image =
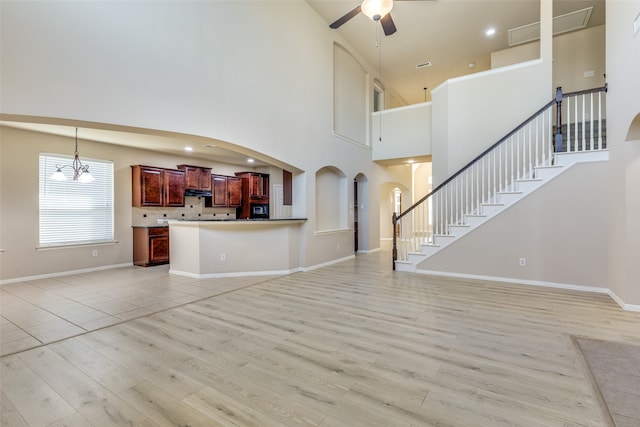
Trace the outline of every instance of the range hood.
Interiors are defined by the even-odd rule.
[[[185,192],[185,196],[200,196],[207,197],[212,196],[212,192],[210,191],[204,190],[186,189]]]

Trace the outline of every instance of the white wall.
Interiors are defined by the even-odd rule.
[[[605,81],[604,74],[606,73],[605,62],[605,25],[585,29],[563,34],[553,37],[553,87],[562,86],[564,93],[604,86]],[[539,56],[540,42],[533,42],[492,53],[491,58],[492,69],[534,59]],[[585,72],[593,71],[593,76],[585,76]]]
[[[438,185],[468,163],[551,100],[549,93],[551,82],[551,71],[547,63],[540,60],[479,73],[450,80],[432,91],[433,107],[433,165],[434,185]],[[448,120],[439,120],[446,116]]]
[[[366,70],[353,54],[338,44],[334,44],[334,73],[333,77],[334,83],[334,130],[335,134],[354,142],[365,145],[369,145],[367,139],[368,134],[367,129],[368,124],[367,91],[368,87]]]
[[[306,2],[270,1],[158,2],[1,2],[0,38],[2,57],[0,73],[1,111],[3,117],[31,117],[40,121],[61,120],[68,124],[84,121],[95,127],[115,125],[182,133],[217,139],[258,151],[304,171],[295,177],[294,216],[309,216],[309,223],[303,227],[302,264],[309,267],[353,254],[353,242],[335,250],[340,237],[315,236],[315,170],[328,165],[343,171],[350,179],[363,172],[370,181],[369,202],[375,206],[379,200],[376,190],[384,179],[384,169],[371,162],[370,148],[363,144],[352,144],[333,134],[333,68],[334,41],[350,48]],[[378,216],[372,213],[368,240],[374,249],[379,239]],[[315,251],[317,239],[331,243],[332,251]],[[371,79],[375,75],[364,61],[358,58]],[[15,242],[2,240],[7,255]],[[39,257],[54,257],[50,252]],[[27,199],[35,196],[22,194]]]
[[[609,85],[607,100],[607,140],[610,151],[609,171],[610,181],[608,205],[609,209],[609,287],[622,303],[640,311],[640,245],[640,193],[637,188],[640,177],[640,140],[627,137],[634,120],[640,112],[640,80],[638,76],[640,68],[640,33],[633,35],[633,21],[640,13],[640,2],[617,0],[606,2],[606,12],[607,18],[606,35],[607,78]]]
[[[417,269],[489,278],[501,278],[508,281],[574,286],[601,290],[606,288],[608,269],[607,242],[607,218],[608,164],[604,162],[576,164],[566,171],[503,212],[444,248],[436,254],[418,265]],[[519,265],[519,258],[526,258],[526,268]]]
[[[373,160],[382,160],[414,157],[431,155],[431,149],[432,107],[428,102],[372,113],[372,136],[371,140]]]

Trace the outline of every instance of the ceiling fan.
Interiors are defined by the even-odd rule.
[[[397,29],[390,14],[394,1],[411,1],[409,0],[363,0],[361,4],[334,22],[330,24],[330,28],[337,29],[359,13],[362,13],[374,21],[380,21],[382,27],[386,36],[394,34],[397,30]]]

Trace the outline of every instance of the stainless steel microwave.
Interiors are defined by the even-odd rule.
[[[267,204],[252,204],[251,207],[250,214],[251,218],[268,218],[269,216],[269,205]]]

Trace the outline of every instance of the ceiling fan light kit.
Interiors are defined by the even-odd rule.
[[[400,0],[363,0],[361,4],[329,25],[330,28],[337,29],[358,14],[362,13],[371,19],[376,22],[380,22],[386,36],[389,36],[395,33],[397,29],[390,13],[393,7],[395,1],[402,1]]]
[[[360,7],[362,13],[374,21],[377,21],[388,14],[393,8],[393,0],[363,0],[363,1]]]

